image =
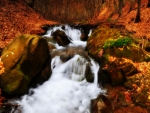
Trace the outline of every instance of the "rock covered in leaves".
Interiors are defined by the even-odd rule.
[[[97,98],[92,100],[91,103],[91,113],[113,113],[113,111],[112,106],[110,101],[107,97],[103,95],[99,95]]]
[[[45,39],[42,38],[36,35],[23,35],[16,37],[12,42],[12,43],[7,46],[2,53],[2,54],[1,58],[5,68],[5,72],[4,73],[0,75],[0,87],[3,89],[1,90],[7,94],[12,95],[16,94],[18,95],[26,93],[32,81],[39,81],[38,79],[40,78],[41,80],[40,82],[49,78],[50,74],[50,65],[46,63],[49,61],[50,61],[50,57],[49,52],[48,45]],[[38,76],[39,78],[35,78]]]
[[[104,67],[99,70],[99,82],[109,82],[113,85],[118,85],[122,84],[126,81],[127,77],[131,76],[137,73],[138,73],[138,71],[136,67],[131,60],[126,59],[124,58],[110,57],[109,56],[108,61],[105,65]],[[106,80],[106,77],[108,81],[104,81]]]

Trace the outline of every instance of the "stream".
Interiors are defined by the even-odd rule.
[[[12,113],[90,113],[90,108],[91,100],[96,98],[99,94],[104,94],[107,92],[106,91],[100,88],[97,81],[98,76],[97,74],[99,69],[99,65],[93,59],[89,57],[90,60],[88,60],[82,56],[78,54],[75,54],[74,56],[65,62],[61,60],[60,56],[54,56],[50,64],[52,70],[52,74],[49,80],[35,88],[30,89],[29,94],[25,95],[20,99],[15,101],[16,103],[20,105],[20,107],[16,110],[12,110]],[[62,26],[54,27],[48,30],[48,31],[43,37],[51,38],[51,33],[59,29],[65,32],[71,42],[67,47],[64,47],[60,46],[56,43],[54,44],[56,48],[60,51],[71,47],[80,47],[85,48],[86,44],[87,43],[80,40],[81,32],[79,29],[75,29],[70,27],[67,25],[65,25],[65,29],[62,29]],[[86,69],[87,65],[90,65],[90,68],[94,76],[94,82],[91,83],[87,81],[85,77]],[[89,35],[90,35],[92,31],[91,29]],[[47,42],[50,43],[52,42]]]

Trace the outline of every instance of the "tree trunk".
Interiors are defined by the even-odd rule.
[[[135,19],[135,23],[137,23],[141,21],[140,16],[140,12],[141,0],[136,0],[138,1],[138,5],[137,14]]]
[[[106,3],[105,2],[105,0],[102,0],[102,4]]]
[[[148,0],[147,8],[148,7],[150,7],[150,0]]]
[[[34,1],[36,0],[25,0],[29,6],[33,8],[34,4]]]
[[[123,0],[118,0],[119,6],[118,4],[119,10],[118,8],[119,16],[122,14]]]

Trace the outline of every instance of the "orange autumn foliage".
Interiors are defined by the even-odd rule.
[[[0,76],[3,72],[4,73],[5,68],[4,67],[2,60],[1,62],[1,57],[0,60]]]

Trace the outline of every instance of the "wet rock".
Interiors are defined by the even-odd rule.
[[[65,49],[64,49],[60,51],[61,50],[55,50],[51,52],[52,57],[59,56],[60,56],[61,60],[64,62],[68,61],[69,60],[74,56],[77,54],[83,57],[87,60],[90,61],[89,57],[87,53],[87,52],[84,51],[84,48],[80,47],[69,47]]]
[[[107,97],[103,95],[99,95],[97,98],[91,101],[91,113],[113,113],[113,111],[111,103]]]
[[[48,43],[49,49],[50,50],[56,49],[55,45],[51,43]]]
[[[1,87],[3,92],[10,95],[20,95],[25,93],[28,91],[29,85],[33,79],[34,78],[35,79],[37,75],[41,73],[40,77],[43,78],[41,81],[46,79],[49,78],[50,74],[50,70],[48,70],[46,69],[51,67],[49,66],[51,65],[47,65],[46,62],[49,61],[50,57],[48,46],[46,40],[36,35],[23,35],[16,37],[12,42],[12,43],[7,46],[2,53],[2,54],[1,58],[4,64],[5,70],[5,72],[1,75],[0,76],[0,87]],[[47,70],[48,71],[44,71],[45,70]]]
[[[87,41],[88,39],[89,30],[84,29],[86,30],[81,30],[81,36],[80,37],[81,41]]]
[[[96,28],[97,26],[98,25],[93,25],[87,24],[83,25],[85,24],[81,25],[83,24],[79,25],[77,25],[76,28],[79,28],[80,26],[81,30],[81,34],[80,39],[83,41],[87,41],[89,37],[88,34],[89,36],[90,30],[91,30]]]
[[[82,41],[86,41],[88,38],[88,36],[84,33],[82,33],[80,37],[81,42]]]
[[[61,46],[67,46],[70,42],[70,41],[64,31],[58,30],[56,30],[56,31],[52,33],[53,39]]]
[[[90,65],[91,64],[87,64],[86,67],[85,73],[85,77],[87,81],[92,83],[94,80],[94,75],[91,70]]]

